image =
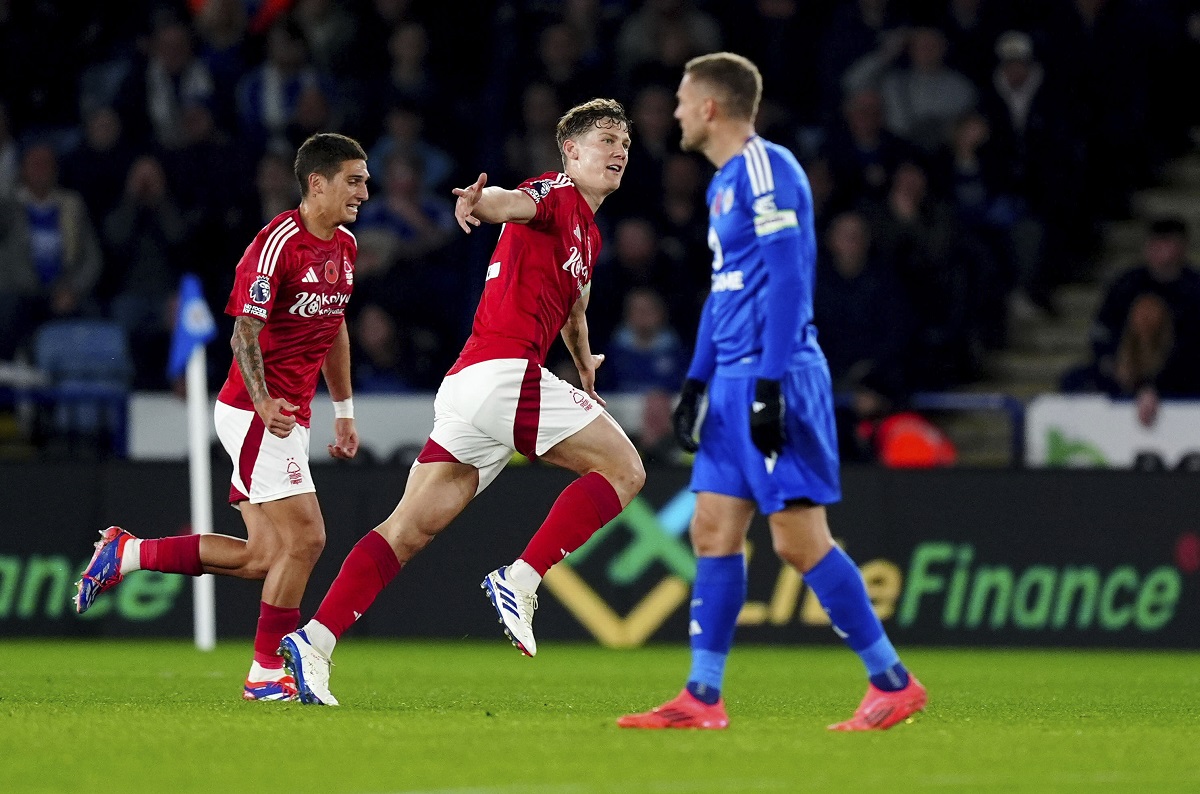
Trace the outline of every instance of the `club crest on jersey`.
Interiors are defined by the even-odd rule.
[[[727,214],[732,208],[734,197],[733,188],[730,186],[721,191],[714,197],[710,208],[710,212],[713,217],[718,217],[723,214]]]
[[[271,297],[271,288],[269,279],[265,276],[258,276],[249,288],[249,295],[252,301],[256,304],[264,304],[270,301]]]
[[[327,260],[324,265],[324,280],[330,284],[336,284],[339,277],[339,270],[336,263],[331,260]]]
[[[566,262],[562,265],[562,269],[570,274],[577,279],[583,279],[586,275],[587,269],[584,263],[583,258],[578,247],[572,245],[570,256]]]
[[[348,257],[343,257],[343,271],[347,285],[353,286],[354,281],[354,268]]]

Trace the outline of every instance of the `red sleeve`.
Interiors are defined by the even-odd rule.
[[[527,180],[516,188],[534,199],[536,206],[535,215],[526,225],[537,230],[544,230],[553,227],[565,203],[562,192],[554,189],[565,184],[571,184],[564,175],[554,172],[548,172],[540,176]]]
[[[266,321],[278,292],[278,286],[285,271],[283,264],[288,258],[291,247],[286,244],[299,230],[294,220],[286,216],[281,222],[273,222],[260,232],[244,253],[236,268],[234,284],[224,312],[234,317],[247,316]]]

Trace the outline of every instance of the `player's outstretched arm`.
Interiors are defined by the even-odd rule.
[[[344,319],[338,332],[322,364],[322,374],[328,387],[335,409],[335,443],[328,445],[329,456],[340,459],[350,459],[354,457],[360,444],[353,415],[349,333]]]
[[[234,359],[237,363],[247,389],[248,394],[267,430],[277,437],[287,437],[297,422],[293,413],[300,409],[283,398],[272,398],[267,391],[263,358],[258,336],[265,325],[264,321],[245,316],[236,317],[231,344]]]
[[[595,389],[596,371],[605,359],[604,354],[592,354],[590,347],[586,311],[590,289],[590,283],[584,293],[575,303],[561,332],[562,338],[576,365],[583,390],[601,406],[606,406],[605,402],[597,393]]]
[[[481,173],[475,183],[465,188],[453,188],[452,193],[456,196],[455,217],[460,226],[468,235],[473,227],[478,227],[482,222],[495,223],[526,223],[535,217],[537,206],[532,197],[520,190],[509,190],[493,186],[487,186],[487,173]]]

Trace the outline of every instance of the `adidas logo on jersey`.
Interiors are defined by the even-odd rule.
[[[320,281],[313,267],[310,267],[305,274],[302,279],[303,282],[308,283],[314,283]]]

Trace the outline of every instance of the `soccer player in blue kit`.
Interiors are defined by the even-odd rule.
[[[714,53],[690,60],[679,87],[675,115],[682,128],[681,148],[702,153],[718,168],[707,190],[710,222],[708,241],[713,253],[711,289],[703,310],[691,364],[674,417],[675,433],[684,448],[697,453],[690,487],[698,494],[690,535],[698,559],[689,623],[693,664],[685,688],[677,697],[652,711],[620,717],[618,725],[631,728],[726,728],[729,722],[721,693],[726,662],[732,646],[736,620],[746,598],[745,538],[757,506],[767,517],[776,553],[800,572],[831,618],[835,631],[864,662],[869,680],[867,693],[852,718],[829,728],[850,731],[888,729],[926,706],[926,690],[904,667],[873,610],[857,565],[832,540],[824,506],[840,499],[839,467],[830,375],[812,323],[816,246],[810,186],[796,158],[786,149],[757,136],[753,123],[761,96],[761,76],[752,61],[732,53]],[[708,404],[701,421],[701,402],[707,391]]]

